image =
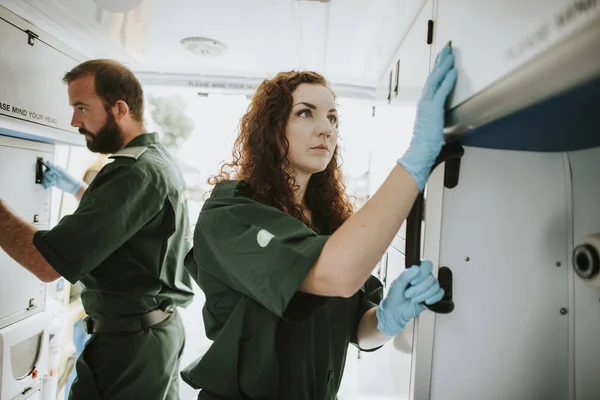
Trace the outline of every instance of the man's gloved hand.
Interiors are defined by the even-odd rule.
[[[71,176],[65,169],[53,164],[49,161],[45,161],[49,169],[44,170],[42,184],[45,189],[54,186],[63,191],[70,194],[75,195],[82,185],[83,182]]]
[[[444,143],[443,133],[444,121],[444,107],[446,99],[453,88],[457,78],[457,71],[453,68],[454,58],[450,45],[446,45],[437,56],[434,66],[426,82],[418,105],[412,140],[407,151],[398,161],[412,175],[421,191],[423,190],[432,167]]]
[[[441,300],[444,295],[444,290],[440,288],[439,282],[432,274],[432,263],[428,261],[423,261],[420,267],[415,265],[407,269],[397,278],[391,284],[388,294],[379,305],[376,310],[376,314],[378,322],[378,330],[387,335],[394,336],[405,328],[407,322],[421,313],[426,308],[420,303],[433,304]]]

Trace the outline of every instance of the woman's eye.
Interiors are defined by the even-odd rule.
[[[330,114],[329,119],[332,124],[336,124],[338,123],[338,119],[337,116],[333,115],[331,115]]]
[[[299,112],[298,116],[303,117],[309,117],[313,114],[312,113],[309,109],[306,109]]]

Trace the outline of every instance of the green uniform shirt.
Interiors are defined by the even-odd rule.
[[[349,342],[356,344],[358,323],[365,312],[378,304],[382,297],[382,284],[372,276],[358,293],[350,298],[322,297],[297,291],[306,275],[316,261],[329,235],[319,235],[295,218],[277,209],[252,200],[251,189],[242,181],[225,181],[216,186],[201,212],[195,230],[193,251],[186,260],[186,267],[205,293],[206,301],[203,311],[206,334],[214,342],[206,354],[183,371],[182,378],[192,386],[228,399],[334,399],[340,384]]]
[[[50,231],[36,231],[33,242],[42,255],[56,271],[72,283],[81,280],[85,287],[81,295],[85,311],[93,318],[105,319],[140,314],[168,305],[184,305],[190,302],[193,295],[190,278],[183,266],[183,260],[189,248],[186,241],[186,234],[189,229],[187,206],[184,197],[184,181],[175,159],[158,143],[156,134],[144,134],[135,138],[121,151],[113,155],[114,161],[101,170],[85,192],[77,209],[73,214],[65,217]]]

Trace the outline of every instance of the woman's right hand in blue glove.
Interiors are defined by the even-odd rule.
[[[451,46],[447,44],[438,55],[432,70],[425,84],[421,98],[418,105],[412,141],[407,151],[398,161],[413,177],[420,191],[423,190],[434,163],[444,143],[443,133],[444,123],[444,108],[447,97],[453,88],[457,78],[457,72],[454,68],[454,59]]]
[[[75,195],[82,185],[83,182],[73,177],[64,169],[46,160],[47,167],[49,168],[44,171],[42,184],[45,189],[47,189],[54,186],[63,191],[70,194]]]

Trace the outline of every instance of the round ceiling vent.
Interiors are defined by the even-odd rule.
[[[221,56],[227,53],[228,49],[226,45],[216,40],[208,38],[200,37],[187,37],[180,41],[181,45],[187,50],[194,54],[206,57],[216,57]]]

